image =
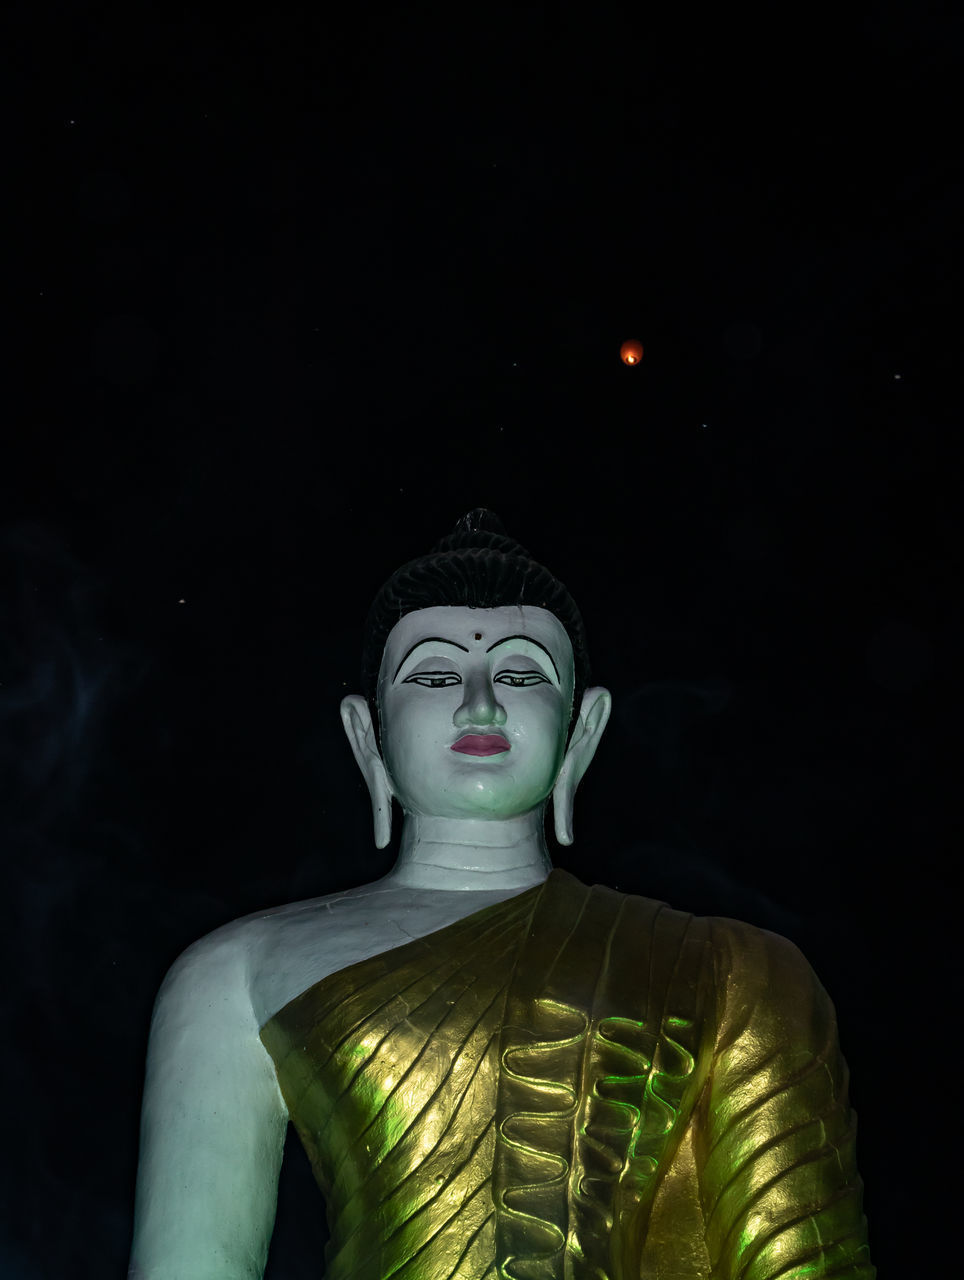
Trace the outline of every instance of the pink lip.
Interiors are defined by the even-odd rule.
[[[465,754],[477,756],[488,756],[508,751],[512,748],[506,739],[498,735],[476,735],[470,734],[464,736],[451,746],[451,750]]]

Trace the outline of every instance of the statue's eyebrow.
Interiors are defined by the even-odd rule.
[[[392,679],[393,684],[403,665],[415,650],[423,644],[434,643],[440,643],[450,645],[468,653],[469,649],[467,647],[442,637],[428,637],[419,640],[407,651],[398,665]]]
[[[547,654],[557,678],[561,686],[561,677],[555,661],[551,653],[547,647],[535,638],[529,635],[518,634],[505,637],[491,645],[486,652],[490,652],[494,649],[512,640],[523,640],[536,646]]]

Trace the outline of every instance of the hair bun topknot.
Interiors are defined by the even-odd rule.
[[[491,549],[506,555],[515,555],[531,560],[528,550],[508,535],[500,518],[492,510],[478,506],[460,518],[451,533],[443,537],[433,548],[433,554],[474,549]]]

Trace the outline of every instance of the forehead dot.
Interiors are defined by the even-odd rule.
[[[477,641],[482,639],[482,633],[480,633],[476,632],[474,637]]]

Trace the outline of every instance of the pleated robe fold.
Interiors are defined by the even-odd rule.
[[[319,1275],[334,1280],[756,1280],[872,1277],[854,1148],[855,1128],[831,1002],[798,949],[780,936],[729,919],[693,917],[649,899],[585,885],[556,870],[544,884],[429,935],[328,976],[292,1000],[261,1029],[287,1105],[327,1204],[331,1240]]]

